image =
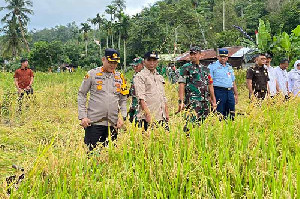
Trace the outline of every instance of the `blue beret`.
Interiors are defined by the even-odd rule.
[[[222,49],[219,49],[219,56],[228,56],[228,50],[224,48],[220,48]]]

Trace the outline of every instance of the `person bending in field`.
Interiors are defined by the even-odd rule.
[[[26,58],[22,58],[21,61],[21,67],[15,71],[14,78],[15,85],[18,91],[19,99],[18,97],[19,111],[21,111],[22,104],[22,100],[24,96],[25,92],[28,95],[33,94],[33,90],[32,86],[34,79],[34,75],[32,70],[28,68],[28,61]]]
[[[122,73],[116,71],[117,66],[120,61],[120,53],[113,49],[105,49],[105,55],[102,59],[103,66],[90,70],[85,77],[79,90],[78,95],[78,104],[79,120],[81,120],[81,125],[85,130],[85,134],[84,143],[88,146],[90,151],[94,149],[100,141],[106,147],[109,130],[111,134],[112,141],[117,138],[117,130],[122,127],[126,119],[127,111],[126,103],[128,92],[126,82]],[[90,92],[88,107],[86,107],[87,97],[87,92]]]

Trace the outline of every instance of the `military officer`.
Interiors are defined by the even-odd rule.
[[[138,111],[138,100],[136,96],[134,85],[134,81],[133,81],[137,73],[141,71],[142,70],[144,66],[143,65],[143,59],[140,57],[138,57],[133,60],[133,65],[132,63],[135,73],[133,77],[131,82],[131,86],[129,92],[129,94],[132,98],[132,100],[130,108],[128,113],[129,117],[129,121],[132,122],[136,119]]]
[[[213,81],[214,92],[217,103],[217,111],[223,115],[225,117],[229,116],[233,119],[234,119],[235,111],[235,106],[238,102],[238,96],[237,85],[236,87],[234,72],[232,66],[227,62],[228,60],[228,50],[225,48],[221,48],[223,49],[219,49],[218,61],[215,62],[209,65],[210,73],[212,77]]]
[[[179,105],[178,112],[182,110],[184,107],[189,110],[194,110],[197,115],[188,116],[188,120],[193,122],[197,121],[201,122],[208,116],[209,112],[210,102],[212,103],[212,107],[216,108],[216,101],[214,93],[213,84],[213,80],[211,77],[208,67],[204,66],[200,64],[201,51],[200,47],[196,46],[190,49],[190,57],[191,63],[188,63],[182,66],[180,72],[180,76],[178,80],[179,86]]]
[[[134,84],[137,98],[139,102],[139,109],[137,117],[141,126],[143,126],[146,131],[150,122],[157,122],[161,123],[168,122],[169,118],[168,108],[167,103],[167,99],[166,99],[164,87],[165,81],[163,77],[157,73],[156,68],[158,64],[158,53],[154,51],[149,51],[144,56],[144,64],[145,68],[135,76],[134,80]]]
[[[268,83],[269,79],[268,71],[265,67],[266,62],[266,58],[265,54],[258,54],[256,58],[256,61],[255,66],[251,67],[247,70],[247,74],[246,76],[247,80],[247,84],[249,92],[249,95],[250,99],[253,95],[259,99],[264,99],[269,91],[269,87]]]
[[[78,95],[78,104],[79,120],[81,120],[81,125],[85,130],[85,136],[84,141],[91,151],[94,149],[98,142],[102,142],[105,146],[105,142],[108,136],[109,129],[110,129],[113,141],[117,138],[117,129],[121,128],[126,117],[127,113],[126,103],[127,95],[129,94],[124,77],[121,73],[116,71],[117,64],[120,63],[120,59],[119,52],[113,49],[105,49],[105,55],[102,59],[103,66],[90,70],[85,77],[79,90]],[[88,107],[86,107],[87,97],[87,92],[90,92],[90,97]]]

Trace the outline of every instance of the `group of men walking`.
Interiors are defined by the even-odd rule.
[[[285,100],[289,98],[289,94],[292,93],[296,96],[299,96],[300,86],[300,62],[299,60],[295,62],[294,67],[288,74],[287,69],[289,65],[289,60],[284,58],[280,61],[280,65],[274,68],[271,65],[272,58],[270,54],[266,53],[267,54],[257,54],[255,66],[251,67],[247,70],[247,84],[249,91],[249,98],[255,97],[262,100],[266,98],[266,96],[270,96],[272,98],[277,94],[281,93],[285,96]]]
[[[113,49],[106,49],[104,57],[102,59],[103,66],[90,70],[85,77],[79,90],[78,95],[78,109],[81,125],[85,130],[85,135],[84,142],[88,145],[90,150],[94,149],[98,142],[100,142],[106,145],[109,132],[113,141],[117,138],[118,130],[122,127],[128,115],[129,122],[134,122],[140,127],[146,130],[153,124],[167,126],[169,118],[169,114],[164,85],[165,85],[165,80],[157,71],[159,57],[157,51],[150,51],[146,53],[143,58],[139,57],[133,60],[133,66],[135,73],[132,80],[130,89],[128,90],[126,81],[122,73],[116,71],[117,66],[120,61],[120,53]],[[184,65],[180,68],[179,77],[177,81],[179,85],[178,94],[178,113],[183,110],[187,122],[195,124],[200,123],[206,118],[211,111],[216,111],[226,118],[234,119],[235,113],[235,106],[238,102],[238,93],[233,68],[228,62],[228,49],[219,49],[218,54],[218,60],[207,67],[200,64],[201,50],[199,46],[195,46],[190,49],[190,58],[191,62]],[[279,93],[283,93],[287,100],[291,92],[296,96],[300,96],[300,59],[294,63],[294,68],[288,73],[286,70],[290,62],[286,59],[282,59],[279,66],[274,69],[271,65],[272,58],[270,54],[258,54],[255,60],[255,65],[247,70],[247,86],[249,90],[249,98],[256,98],[262,100],[268,96],[273,97]],[[33,71],[28,68],[28,59],[21,59],[21,68],[16,71],[14,76],[15,80],[15,85],[18,90],[19,96],[20,108],[22,99],[25,93],[28,95],[33,93],[32,85],[34,76]],[[128,96],[132,96],[131,105],[127,113],[127,100]],[[89,101],[87,96],[90,93]],[[188,131],[185,125],[185,131]]]
[[[81,85],[78,95],[78,101],[79,117],[81,124],[85,129],[85,142],[92,150],[99,141],[104,143],[107,138],[109,129],[114,140],[117,135],[117,129],[122,126],[127,114],[126,109],[126,100],[128,92],[132,97],[132,103],[128,113],[130,122],[134,122],[145,130],[148,130],[150,124],[154,124],[166,126],[169,119],[169,114],[166,95],[164,86],[165,82],[164,78],[156,71],[159,57],[157,51],[150,51],[144,54],[144,58],[138,58],[134,59],[134,65],[135,74],[132,81],[130,90],[127,90],[126,82],[122,74],[115,71],[117,64],[120,60],[119,53],[113,49],[106,49],[104,58],[102,58],[103,66],[89,71]],[[197,46],[190,48],[190,54],[191,62],[182,66],[180,70],[180,75],[178,80],[179,86],[178,112],[185,110],[185,114],[186,120],[195,123],[200,123],[207,117],[211,109],[219,112],[225,117],[229,117],[234,118],[235,106],[238,100],[238,96],[234,73],[232,66],[227,63],[228,57],[228,49],[219,49],[218,61],[207,67],[200,64],[201,49]],[[87,92],[91,92],[88,107],[86,107],[87,97]]]

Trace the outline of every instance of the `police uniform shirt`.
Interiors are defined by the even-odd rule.
[[[78,105],[79,119],[88,118],[95,124],[100,125],[108,126],[108,124],[116,125],[118,118],[120,111],[123,117],[126,117],[127,113],[126,103],[128,91],[126,87],[126,83],[124,78],[122,74],[118,72],[110,73],[103,72],[103,67],[99,67],[89,71],[85,77],[79,90],[78,95]],[[87,95],[88,92],[90,92],[90,97],[88,105],[86,109]]]
[[[274,70],[275,72],[276,80],[278,83],[280,91],[285,95],[289,94],[288,93],[287,85],[288,79],[288,74],[286,70],[282,70],[278,65]]]
[[[276,95],[277,92],[276,87],[276,77],[274,69],[272,66],[267,66],[266,64],[265,68],[267,69],[269,78],[268,85],[269,85],[270,95],[272,96]]]
[[[247,70],[247,74],[246,78],[252,80],[252,88],[254,91],[261,92],[266,92],[267,90],[267,86],[269,79],[268,73],[266,68],[264,68],[264,66],[259,67],[258,65],[253,66],[255,67],[251,67]]]
[[[225,66],[218,61],[216,61],[208,66],[210,70],[210,74],[213,80],[213,86],[221,87],[226,88],[231,88],[233,87],[233,83],[235,80],[234,72],[232,66],[228,63],[227,62]]]
[[[144,68],[141,72],[137,73],[137,74],[134,79],[134,83],[136,94],[138,100],[144,100],[154,119],[158,121],[166,119],[165,105],[167,101],[165,94],[164,86],[165,82],[163,77],[157,73],[157,71],[152,72],[146,68]],[[139,109],[137,117],[139,121],[140,120],[146,119],[143,111],[139,105]]]

